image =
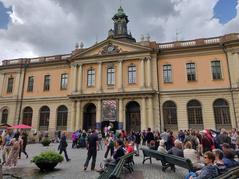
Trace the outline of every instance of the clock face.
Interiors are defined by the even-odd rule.
[[[107,50],[108,52],[112,52],[114,49],[114,47],[113,46],[109,46]]]

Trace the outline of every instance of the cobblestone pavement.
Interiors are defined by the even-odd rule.
[[[63,161],[63,162],[57,165],[55,170],[49,173],[39,172],[39,170],[35,164],[30,162],[33,156],[38,155],[41,151],[52,150],[57,150],[57,144],[52,144],[48,147],[44,147],[40,144],[31,144],[27,146],[27,151],[29,155],[29,159],[25,159],[25,156],[22,152],[22,159],[18,160],[17,168],[10,168],[3,167],[3,173],[9,173],[14,174],[21,177],[25,179],[95,179],[99,176],[98,172],[90,170],[90,164],[88,167],[87,171],[83,171],[83,165],[85,161],[86,157],[87,151],[86,149],[71,149],[71,143],[70,143],[67,151],[70,159],[71,158],[70,162]],[[158,178],[166,179],[183,179],[187,171],[182,168],[177,167],[175,173],[168,169],[166,172],[162,172],[162,168],[159,161],[153,160],[153,164],[149,164],[148,160],[143,166],[142,162],[143,158],[142,155],[139,157],[134,157],[135,164],[134,169],[135,170],[131,175],[125,170],[122,175],[122,179],[126,178],[129,179],[160,179]],[[100,164],[103,160],[104,152],[106,150],[102,150],[97,153],[97,159],[96,168],[99,168]],[[11,177],[4,177],[4,179],[7,179]]]

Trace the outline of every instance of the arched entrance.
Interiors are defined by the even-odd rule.
[[[88,103],[90,104],[85,105],[84,110],[83,127],[84,130],[95,129],[96,127],[96,106],[92,103]]]
[[[134,131],[139,131],[141,130],[141,126],[140,111],[140,106],[137,102],[133,101],[129,102],[126,106],[126,131],[129,132],[133,130]]]

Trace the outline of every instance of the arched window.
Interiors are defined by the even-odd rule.
[[[45,106],[43,106],[40,110],[40,117],[39,126],[39,130],[48,130],[49,123],[50,111],[49,107]]]
[[[164,124],[164,128],[169,129],[175,129],[179,128],[177,126],[177,109],[176,104],[172,101],[166,101],[163,105],[163,114]]]
[[[2,124],[6,124],[8,120],[8,109],[4,109],[2,112],[2,118],[1,122]]]
[[[200,102],[196,100],[192,100],[188,102],[187,106],[187,110],[188,118],[189,128],[197,129],[201,129],[203,128],[203,124],[202,109]]]
[[[213,104],[214,114],[215,121],[216,127],[217,129],[222,128],[231,128],[231,124],[230,113],[229,106],[227,101],[223,99],[219,99],[215,100]]]
[[[67,128],[67,124],[68,110],[66,106],[62,105],[58,107],[57,112],[57,130],[66,130]]]
[[[24,107],[23,114],[23,121],[22,119],[23,123],[23,124],[31,126],[32,124],[32,119],[33,111],[31,107],[26,107],[25,109]]]

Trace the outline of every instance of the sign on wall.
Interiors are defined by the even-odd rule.
[[[102,103],[102,113],[103,121],[113,121],[117,120],[117,101],[115,100],[103,100]]]

